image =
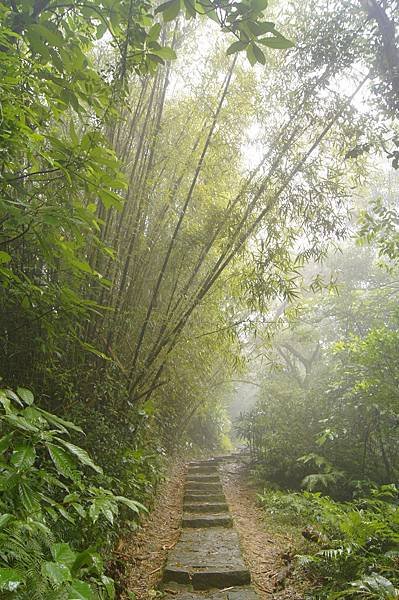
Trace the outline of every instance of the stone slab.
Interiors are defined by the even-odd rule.
[[[217,527],[233,527],[233,522],[230,514],[226,513],[214,514],[204,514],[188,513],[184,513],[182,519],[182,525],[184,528]]]
[[[192,461],[187,465],[190,467],[204,466],[217,465],[217,463],[214,458],[210,459],[197,461]]]
[[[205,493],[205,494],[198,492],[186,492],[184,498],[184,502],[217,502],[215,503],[225,502],[225,496],[223,493],[217,494]]]
[[[220,482],[220,478],[218,474],[216,472],[215,474],[211,473],[212,474],[204,473],[196,473],[192,474],[191,472],[187,474],[186,481],[189,482]]]
[[[206,493],[206,492],[219,494],[224,492],[221,483],[215,482],[197,481],[195,482],[187,482],[186,487],[185,486],[186,491]]]
[[[183,529],[179,542],[169,554],[164,574],[164,582],[172,581],[192,586],[196,590],[215,588],[221,589],[226,587],[246,585],[250,584],[250,574],[241,557],[238,534],[233,528],[213,528]]]
[[[218,468],[216,464],[212,465],[201,465],[195,466],[189,465],[187,470],[189,474],[204,473],[216,473],[218,472]]]
[[[227,463],[236,460],[240,457],[240,453],[233,453],[231,454],[221,455],[214,457],[214,461],[219,465],[223,463]]]
[[[224,502],[188,502],[184,501],[184,510],[190,513],[219,513],[228,512],[228,505]]]
[[[192,592],[183,592],[175,594],[167,594],[164,596],[164,600],[168,600],[173,598],[177,600],[257,600],[258,596],[252,588],[248,587],[244,587],[240,588],[232,588],[215,592],[209,591],[204,593]]]

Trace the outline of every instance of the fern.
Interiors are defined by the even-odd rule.
[[[312,598],[321,600],[356,597],[360,599],[375,598],[390,600],[398,598],[399,576],[397,568],[399,533],[399,513],[397,503],[397,488],[389,485],[389,489],[376,491],[371,498],[360,498],[350,502],[340,503],[318,493],[305,492],[293,494],[267,491],[259,496],[259,501],[266,511],[279,520],[298,525],[311,524],[320,534],[319,546],[328,541],[328,547],[320,547],[313,554],[296,556],[298,568],[303,568],[317,580],[322,582],[322,586]]]

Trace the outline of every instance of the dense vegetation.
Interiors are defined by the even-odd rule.
[[[237,424],[238,433],[248,441],[251,454],[253,475],[263,490],[259,498],[266,511],[281,522],[299,529],[304,537],[314,542],[305,556],[299,543],[297,563],[307,577],[314,578],[318,591],[310,597],[319,598],[362,597],[397,598],[397,567],[399,532],[397,487],[399,463],[398,376],[397,371],[399,344],[398,317],[396,295],[397,277],[395,265],[391,264],[389,272],[376,264],[376,253],[371,247],[361,248],[347,243],[338,255],[332,255],[323,268],[339,273],[338,290],[307,296],[293,313],[290,319],[264,348],[263,366],[257,366],[262,379],[261,389],[255,406],[240,417]]]
[[[249,439],[258,477],[292,490],[304,485],[334,498],[312,497],[309,514],[351,515],[358,508],[337,502],[363,497],[367,514],[385,513],[380,521],[387,543],[373,546],[373,556],[390,551],[395,479],[398,471],[397,329],[396,286],[398,251],[395,170],[398,166],[398,51],[394,20],[395,2],[331,2],[328,11],[322,1],[276,3],[265,0],[170,0],[161,4],[143,0],[32,1],[12,0],[0,3],[0,152],[0,373],[1,379],[0,592],[6,598],[114,598],[124,582],[119,562],[107,558],[123,530],[136,528],[141,513],[150,507],[165,462],[174,454],[229,447],[226,403],[232,391],[231,380],[251,369],[261,386],[257,407],[239,421],[240,434]],[[364,574],[366,563],[355,538],[357,562],[343,582]],[[329,294],[327,280],[333,268],[340,268],[340,295]],[[387,555],[373,569],[388,580],[392,571]],[[251,364],[250,345],[268,360]],[[341,244],[342,257],[333,256],[331,246]],[[361,252],[351,241],[354,235],[364,244]],[[334,540],[341,540],[336,530],[327,533]],[[381,485],[390,492],[386,505]]]

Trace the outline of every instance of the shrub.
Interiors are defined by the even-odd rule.
[[[310,530],[314,532],[313,540],[317,545],[314,552],[310,554],[297,556],[298,566],[306,571],[320,582],[320,586],[307,597],[316,600],[356,597],[365,598],[393,599],[399,597],[399,552],[398,547],[399,535],[398,491],[395,485],[386,485],[374,489],[371,497],[357,499],[350,502],[337,502],[318,493],[305,492],[292,494],[275,491],[267,491],[259,496],[259,501],[266,511],[279,520],[294,525],[303,525],[305,533]]]
[[[99,526],[102,521],[112,526],[121,506],[125,506],[137,516],[145,507],[135,500],[115,495],[103,485],[103,472],[84,449],[72,443],[69,438],[72,432],[84,433],[76,425],[38,407],[30,390],[18,388],[16,393],[8,389],[0,390],[0,511],[0,590],[4,599],[17,600],[34,599],[59,600],[77,598],[84,600],[113,599],[115,595],[112,578],[106,577],[99,547],[81,548],[78,532]],[[90,477],[88,472],[94,473],[96,477]],[[74,547],[71,540],[76,540]]]

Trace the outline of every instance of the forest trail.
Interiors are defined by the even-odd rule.
[[[238,600],[255,600],[257,596],[253,589],[249,587],[251,579],[250,573],[242,558],[239,537],[233,526],[233,522],[224,494],[217,466],[223,461],[223,457],[208,460],[190,463],[188,466],[183,507],[182,526],[183,530],[178,542],[169,555],[163,575],[164,587],[168,599],[175,598],[179,600],[195,600],[203,598]]]
[[[161,485],[153,511],[132,538],[125,538],[123,545],[123,557],[127,570],[126,586],[136,600],[147,600],[158,596],[161,588],[168,599],[187,600],[205,599],[220,600],[301,600],[304,596],[304,582],[299,582],[292,572],[284,574],[287,566],[286,559],[294,545],[289,533],[276,531],[272,523],[265,520],[265,513],[256,502],[256,491],[248,478],[249,472],[245,461],[235,455],[186,465],[175,464],[165,482]]]

